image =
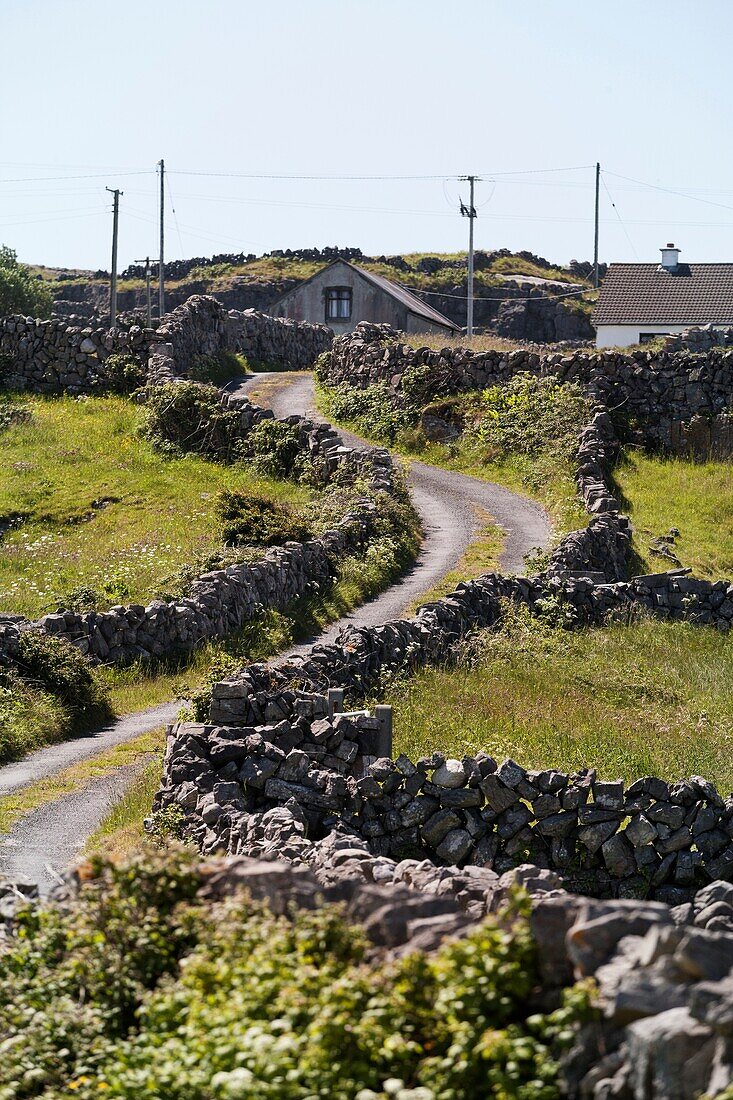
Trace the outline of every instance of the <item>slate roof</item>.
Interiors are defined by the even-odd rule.
[[[652,263],[615,263],[610,266],[601,286],[597,303],[592,318],[594,325],[615,324],[682,324],[686,325],[733,324],[733,263],[719,263],[679,264],[674,271],[667,271]]]
[[[398,301],[411,313],[415,314],[453,331],[457,331],[460,327],[405,288],[392,282],[386,278],[346,261],[340,261],[345,263],[356,271],[365,279]]]

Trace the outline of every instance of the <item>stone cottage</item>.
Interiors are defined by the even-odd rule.
[[[456,324],[400,285],[340,258],[301,284],[281,297],[269,311],[275,317],[326,324],[337,334],[350,333],[360,321],[389,324],[395,328],[408,333],[443,333],[449,335],[457,331]]]
[[[693,326],[711,325],[718,327],[733,325],[733,263],[681,263],[679,259],[680,249],[670,242],[661,251],[661,263],[612,263],[603,281],[592,319],[597,331],[596,342],[597,347],[624,346],[646,342],[658,336],[681,332]]]

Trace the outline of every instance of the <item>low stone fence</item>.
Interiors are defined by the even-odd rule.
[[[327,326],[274,318],[255,310],[228,311],[212,296],[194,295],[165,317],[156,334],[157,341],[151,348],[149,375],[151,383],[159,384],[177,377],[185,377],[199,358],[216,355],[226,351],[240,353],[255,362],[269,363],[292,370],[311,368],[318,357],[331,346],[333,334]]]
[[[255,309],[241,311],[230,310],[228,314],[228,341],[230,349],[243,354],[250,362],[276,365],[291,370],[310,370],[320,355],[330,349],[334,338],[332,330],[325,325],[272,317]]]
[[[108,387],[108,380],[103,363],[113,353],[131,354],[142,366],[148,365],[153,383],[161,383],[186,374],[198,359],[228,351],[240,352],[255,361],[266,362],[289,369],[308,369],[321,353],[329,349],[334,335],[326,326],[273,318],[256,310],[228,311],[214,297],[195,295],[166,315],[157,327],[148,329],[137,323],[125,324],[121,318],[116,328],[78,326],[58,318],[49,321],[15,316],[0,318],[0,354],[10,365],[3,382],[13,388],[43,393],[87,393]]]
[[[713,421],[722,414],[725,418],[733,408],[733,347],[715,345],[699,355],[686,350],[617,352],[607,350],[541,354],[532,350],[475,352],[463,347],[447,347],[439,351],[428,348],[413,348],[400,341],[400,334],[389,326],[362,322],[352,333],[335,338],[331,352],[320,370],[324,382],[329,385],[345,383],[362,388],[383,381],[393,389],[398,399],[408,389],[421,395],[426,403],[435,397],[484,388],[507,381],[519,372],[553,376],[564,382],[578,382],[601,404],[611,409],[622,408],[637,424],[649,444],[672,451],[693,445],[696,437],[687,435],[681,427],[693,421]],[[714,434],[713,443],[722,451],[729,428],[722,428]]]
[[[733,795],[724,801],[712,784],[699,777],[673,784],[646,776],[627,786],[621,781],[600,781],[592,769],[571,775],[558,770],[527,770],[509,758],[500,763],[484,752],[457,761],[438,752],[420,759],[373,757],[382,735],[379,722],[366,715],[307,716],[303,713],[273,724],[242,727],[180,723],[169,731],[162,786],[155,807],[177,804],[186,812],[189,830],[203,851],[257,854],[257,831],[266,812],[287,807],[293,817],[287,844],[300,846],[300,860],[308,862],[307,848],[334,829],[365,842],[369,858],[426,860],[441,866],[486,866],[499,875],[527,862],[558,872],[569,889],[597,896],[651,897],[678,905],[708,881],[733,875]],[[312,708],[328,711],[327,698]]]
[[[344,688],[352,701],[366,697],[392,676],[408,673],[429,663],[450,661],[469,632],[498,624],[502,618],[504,601],[521,604],[536,612],[552,597],[573,625],[598,625],[613,616],[623,621],[644,612],[666,620],[713,626],[727,634],[733,624],[733,584],[727,580],[709,581],[688,576],[686,570],[641,576],[625,582],[597,583],[587,576],[525,579],[490,574],[460,584],[452,594],[420,608],[413,618],[394,620],[375,627],[346,627],[334,643],[313,645],[304,655],[269,665],[254,664],[213,686],[209,721],[215,724],[246,726],[295,715],[306,701],[330,687]]]
[[[354,505],[337,526],[311,541],[272,548],[257,561],[228,566],[205,574],[195,580],[185,596],[167,601],[156,600],[147,605],[116,606],[105,612],[60,610],[35,622],[5,620],[0,637],[0,649],[12,658],[19,631],[33,628],[68,641],[97,662],[122,663],[188,651],[206,639],[228,636],[267,607],[283,611],[292,601],[333,578],[339,557],[366,544],[374,529],[378,508],[370,498],[355,498]],[[373,492],[395,493],[395,468],[388,452],[376,449],[358,450],[344,446],[335,429],[297,417],[289,417],[287,422],[298,426],[301,451],[317,462],[327,482],[335,478],[343,485],[354,484],[359,478]],[[273,414],[240,397],[226,397],[226,403],[240,412],[242,438],[262,419],[273,419]]]
[[[111,329],[78,327],[59,320],[41,320],[16,316],[0,318],[0,356],[6,360],[7,367],[0,381],[11,388],[42,393],[85,393],[106,387],[108,380],[103,366],[110,355],[119,353],[130,354],[142,364],[146,363],[154,332],[136,325]]]

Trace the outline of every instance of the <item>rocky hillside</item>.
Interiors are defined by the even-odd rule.
[[[257,308],[266,312],[280,297],[339,256],[410,288],[457,324],[465,325],[466,253],[367,257],[354,247],[276,251],[259,257],[249,254],[227,254],[166,263],[166,304],[170,310],[195,294],[213,294],[229,309]],[[567,267],[559,267],[529,252],[514,253],[504,249],[476,254],[475,325],[513,338],[545,342],[560,340],[586,340],[592,336],[589,295],[575,296],[570,292],[589,286],[590,263],[574,261]],[[56,315],[66,317],[77,315],[87,320],[103,317],[108,307],[109,273],[38,267],[37,276],[54,284]],[[134,264],[122,272],[118,287],[118,304],[121,311],[145,308],[144,269]]]

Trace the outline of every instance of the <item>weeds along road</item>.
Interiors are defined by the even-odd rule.
[[[505,533],[499,563],[503,572],[522,572],[525,554],[535,547],[545,548],[552,533],[547,515],[539,505],[498,485],[416,461],[410,464],[409,487],[424,530],[423,545],[416,562],[395,584],[328,628],[320,638],[331,641],[345,624],[375,625],[400,616],[458,564],[485,520],[480,520],[477,509],[490,514]],[[7,836],[0,838],[0,875],[38,881],[43,892],[57,881],[57,872],[70,864],[103,818],[114,796],[122,791],[133,773],[127,767],[21,817]],[[10,793],[175,719],[178,704],[170,703],[122,718],[99,733],[43,748],[19,762],[0,768],[0,798]],[[314,384],[310,373],[274,373],[256,375],[229,385],[228,392],[241,393],[272,410],[279,417],[297,414],[324,421],[316,408]],[[340,431],[347,444],[363,448],[364,442],[350,433]],[[310,642],[287,652],[296,653]]]

